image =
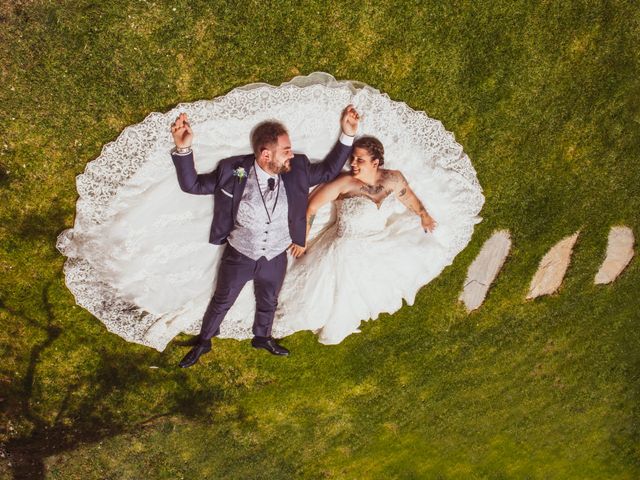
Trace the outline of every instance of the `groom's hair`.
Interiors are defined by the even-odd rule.
[[[353,145],[353,149],[357,148],[361,148],[365,149],[372,158],[379,160],[378,166],[382,166],[384,163],[384,148],[381,142],[376,138],[372,136],[361,136],[354,141]]]
[[[272,120],[268,120],[257,125],[253,130],[251,134],[251,145],[256,158],[259,157],[263,149],[268,148],[276,144],[279,136],[288,133],[284,125],[278,121]]]

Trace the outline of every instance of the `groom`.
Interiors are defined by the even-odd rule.
[[[214,213],[209,242],[218,245],[227,243],[219,267],[214,295],[205,312],[200,333],[193,343],[193,347],[178,365],[183,368],[193,366],[201,356],[211,350],[211,338],[219,334],[219,326],[247,281],[254,280],[256,311],[254,320],[252,346],[264,349],[275,355],[288,355],[289,351],[277,343],[270,335],[279,292],[283,282],[287,264],[287,248],[295,258],[301,255],[305,249],[307,200],[310,187],[330,181],[338,175],[349,156],[359,120],[358,114],[350,104],[342,113],[340,139],[322,162],[312,164],[305,155],[293,153],[288,132],[280,122],[266,121],[255,127],[251,135],[252,154],[232,157],[220,161],[212,173],[196,174],[191,147],[193,136],[186,114],[180,114],[170,129],[176,146],[171,152],[181,189],[189,194],[214,194]]]

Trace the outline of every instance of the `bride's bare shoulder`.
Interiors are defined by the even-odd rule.
[[[383,181],[387,181],[391,183],[401,182],[404,180],[404,176],[402,174],[399,170],[383,169],[381,172],[382,177]]]
[[[345,172],[338,175],[336,178],[329,182],[321,185],[316,189],[312,192],[310,198],[320,195],[320,191],[324,195],[328,194],[337,196],[343,193],[352,189],[352,185],[353,179],[350,174]]]

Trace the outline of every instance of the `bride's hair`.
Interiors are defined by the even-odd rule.
[[[357,148],[361,148],[365,149],[374,160],[376,159],[380,161],[378,165],[380,168],[384,163],[384,148],[381,142],[376,138],[372,136],[361,136],[354,141],[353,145],[353,149]]]
[[[283,124],[274,120],[269,120],[260,123],[251,131],[251,145],[254,153],[258,158],[262,150],[274,144],[277,144],[277,140],[280,135],[288,134],[287,130]]]

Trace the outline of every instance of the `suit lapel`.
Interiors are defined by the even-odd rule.
[[[234,222],[236,217],[239,206],[240,201],[247,183],[249,174],[254,162],[254,155],[252,154],[250,155],[246,155],[238,165],[234,166],[234,170],[239,167],[243,167],[246,173],[246,177],[240,180],[236,177],[232,177],[233,179],[233,213],[232,211]]]
[[[295,187],[296,178],[292,174],[292,172],[289,172],[282,175],[282,179],[285,190],[287,195],[288,211],[288,218],[290,221],[295,218],[295,214],[296,206],[301,204],[298,200],[297,202],[299,196],[296,188]]]

